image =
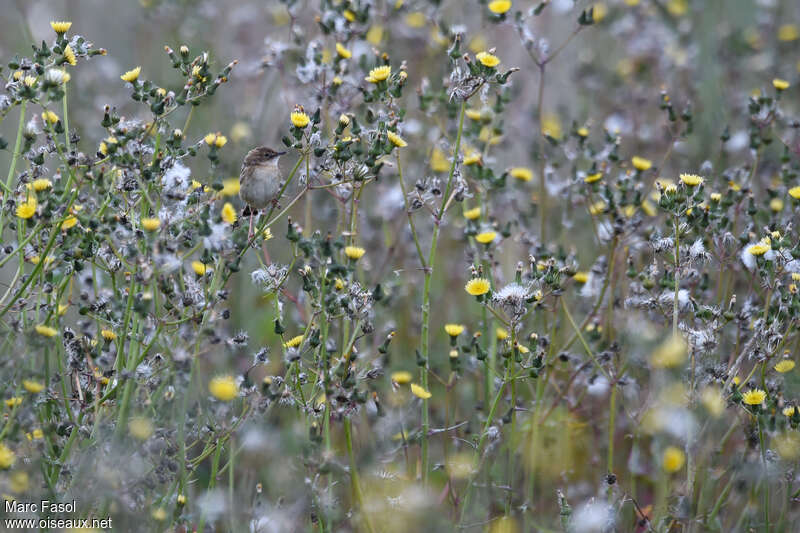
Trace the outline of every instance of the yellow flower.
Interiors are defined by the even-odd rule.
[[[492,0],[488,5],[489,10],[493,13],[498,14],[503,14],[507,12],[512,6],[512,2],[509,0]]]
[[[669,473],[673,473],[681,470],[685,462],[685,455],[682,450],[673,446],[669,446],[664,452],[662,461],[662,465],[665,472]]]
[[[215,143],[214,143],[217,148],[222,148],[227,142],[227,137],[218,133],[215,140]]]
[[[419,385],[412,383],[410,387],[411,387],[411,393],[418,397],[425,400],[431,398],[432,394]]]
[[[748,391],[743,394],[743,403],[750,405],[761,405],[765,401],[766,397],[766,391],[759,389],[753,389]]]
[[[379,45],[382,40],[383,36],[383,27],[379,25],[372,26],[367,32],[366,37],[367,41],[375,46]]]
[[[72,22],[66,21],[51,21],[50,24],[52,29],[58,34],[63,34],[67,32],[71,28]]]
[[[208,270],[210,270],[210,267],[200,261],[194,260],[191,264],[193,270],[196,274],[200,276],[205,275]]]
[[[33,394],[41,392],[44,388],[43,384],[36,381],[30,380],[23,380],[22,383],[24,389],[29,392]]]
[[[36,77],[32,76],[26,76],[23,80],[24,85],[28,87],[32,87],[35,85],[36,81]]]
[[[228,375],[214,377],[209,383],[209,391],[216,399],[223,401],[228,402],[236,398],[239,391],[238,386],[233,376]]]
[[[29,219],[35,214],[37,207],[37,201],[34,196],[30,196],[25,202],[19,204],[16,209],[16,217],[23,219]]]
[[[234,208],[230,202],[226,202],[223,206],[221,213],[222,220],[229,224],[233,224],[237,219],[237,215]]]
[[[588,175],[584,178],[584,182],[587,183],[593,183],[598,181],[603,178],[603,174],[602,172],[598,172],[593,174]]]
[[[687,351],[687,344],[683,337],[679,335],[673,335],[659,346],[654,352],[651,357],[651,364],[656,368],[673,368],[682,364],[685,359]]]
[[[576,130],[576,133],[581,137],[587,137],[589,134],[589,130],[585,127],[581,127]]]
[[[127,71],[122,75],[120,76],[123,81],[131,83],[135,82],[138,78],[141,72],[141,66],[137,66],[137,67],[131,70]]]
[[[776,78],[771,82],[776,90],[781,91],[785,90],[790,87],[790,83],[787,81],[782,79]]]
[[[46,122],[51,124],[55,124],[60,120],[57,114],[49,110],[47,110],[42,113],[42,119]]]
[[[438,172],[444,172],[448,171],[450,167],[450,163],[445,155],[439,148],[435,148],[432,153],[431,157],[430,164],[432,170]]]
[[[34,191],[39,192],[43,191],[52,187],[52,182],[48,179],[44,178],[40,178],[32,181],[32,187]]]
[[[297,335],[286,342],[284,343],[284,347],[289,348],[299,347],[303,339],[303,335]]]
[[[474,237],[476,241],[482,244],[488,244],[492,242],[496,237],[497,233],[493,231],[487,231],[478,234]]]
[[[369,76],[364,79],[371,83],[378,83],[387,79],[391,74],[392,69],[390,65],[384,65],[370,70]]]
[[[784,207],[784,203],[782,199],[777,197],[771,199],[769,205],[770,209],[774,212],[778,212],[782,211]]]
[[[39,334],[46,337],[54,337],[58,332],[56,329],[46,325],[42,324],[35,326],[35,331]]]
[[[797,186],[793,187],[788,190],[788,194],[794,199],[799,199],[800,201],[800,186]]]
[[[725,410],[726,404],[723,394],[719,388],[711,386],[707,386],[702,390],[701,400],[703,405],[710,414],[716,418],[720,417]]]
[[[466,219],[471,220],[475,220],[479,218],[481,214],[481,208],[480,206],[464,211],[463,215]]]
[[[185,495],[181,494],[179,494],[176,499],[177,504],[182,506],[186,504],[187,499]]]
[[[425,26],[427,20],[425,14],[421,12],[412,12],[405,17],[405,21],[408,26],[414,28],[420,28]]]
[[[782,410],[782,414],[788,417],[792,417],[795,413],[796,411],[796,407],[794,406],[789,406],[787,407],[786,407]]]
[[[161,223],[159,218],[147,217],[140,220],[141,225],[145,230],[150,231],[155,231],[159,229]]]
[[[63,54],[66,62],[73,66],[77,65],[77,60],[74,52],[69,44],[65,48]]]
[[[22,402],[22,398],[20,397],[12,397],[5,400],[5,405],[10,408],[12,408],[21,404]]]
[[[562,127],[560,118],[554,114],[547,114],[542,118],[541,131],[542,134],[555,138],[560,138],[562,133]]]
[[[638,156],[634,156],[631,160],[632,165],[639,171],[646,171],[652,167],[652,163],[650,160]]]
[[[352,246],[347,246],[344,251],[346,256],[351,259],[356,260],[360,259],[365,253],[365,249],[360,247]]]
[[[411,382],[412,376],[411,372],[405,371],[399,371],[392,373],[390,377],[392,381],[398,384],[407,384]]]
[[[499,327],[496,330],[496,336],[497,340],[502,341],[508,338],[510,336],[509,335],[508,331],[503,328]]]
[[[465,290],[471,295],[476,296],[482,295],[488,293],[490,289],[490,283],[487,279],[483,278],[474,278],[469,280],[465,286]]]
[[[217,134],[210,132],[204,136],[204,141],[207,145],[212,146],[216,141]]]
[[[524,167],[514,167],[508,172],[511,176],[521,181],[526,182],[533,180],[533,172],[531,169]]]
[[[784,42],[788,42],[796,40],[800,37],[800,31],[796,24],[783,24],[778,29],[777,36],[778,40]]]
[[[239,194],[240,187],[240,183],[238,178],[231,178],[223,181],[223,187],[221,191],[220,191],[223,196],[235,196]]]
[[[112,341],[116,339],[117,337],[116,333],[112,331],[107,329],[103,329],[102,331],[101,329],[101,335],[105,340]]]
[[[130,435],[138,440],[145,441],[153,434],[154,429],[152,421],[150,419],[143,417],[133,417],[129,422],[128,427]]]
[[[694,187],[699,185],[703,183],[703,178],[697,175],[691,174],[680,174],[680,180],[686,185],[690,187]]]
[[[14,464],[16,460],[16,456],[14,452],[4,444],[0,442],[0,468],[4,469],[8,469]]]
[[[586,272],[576,272],[573,276],[573,280],[574,280],[578,283],[585,284],[588,280],[588,273]]]
[[[352,55],[352,52],[348,50],[345,46],[340,43],[337,42],[335,47],[337,54],[341,57],[345,59],[349,59]]]
[[[295,127],[300,128],[305,128],[310,121],[309,117],[305,112],[301,111],[293,111],[290,115],[291,122]]]
[[[446,324],[444,327],[445,331],[448,335],[452,337],[456,337],[461,334],[464,330],[464,326],[459,324]]]
[[[62,223],[61,226],[62,231],[65,231],[73,227],[77,224],[78,220],[74,215],[69,215],[71,216],[66,217]]]
[[[768,239],[766,242],[763,240],[758,243],[750,246],[746,249],[747,253],[755,256],[759,256],[763,255],[768,252],[771,248]]]
[[[483,65],[487,67],[493,68],[500,64],[500,59],[496,56],[485,51],[481,51],[475,56],[478,61]]]
[[[407,146],[407,142],[401,137],[397,133],[387,130],[387,137],[391,143],[398,147],[402,148]]]
[[[795,366],[795,361],[788,359],[783,359],[774,366],[775,370],[780,373],[785,373],[791,371]]]

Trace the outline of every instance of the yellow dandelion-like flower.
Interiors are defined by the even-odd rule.
[[[16,217],[23,219],[29,219],[35,214],[37,207],[37,199],[33,196],[29,196],[25,202],[19,204],[16,209]]]
[[[44,178],[40,178],[32,181],[32,187],[36,192],[40,192],[52,188],[52,182],[48,179]]]
[[[412,28],[421,28],[425,26],[427,19],[424,13],[420,12],[412,12],[405,17],[405,21],[408,26]]]
[[[573,275],[572,279],[578,283],[583,284],[587,282],[589,277],[588,272],[582,271],[581,272],[577,272]]]
[[[787,417],[791,417],[795,414],[796,410],[796,406],[790,406],[783,408],[782,413],[782,414]]]
[[[366,40],[370,43],[375,46],[379,45],[382,40],[384,31],[383,27],[380,25],[371,26],[366,35]]]
[[[639,171],[644,171],[649,170],[652,166],[652,162],[645,158],[638,156],[634,156],[631,160],[632,165]]]
[[[496,56],[492,54],[485,51],[483,51],[476,54],[476,59],[483,65],[487,67],[493,68],[500,64],[501,60]]]
[[[462,333],[465,329],[463,325],[457,324],[451,324],[453,323],[444,325],[444,329],[447,334],[452,337],[456,337]]]
[[[411,386],[411,392],[416,396],[424,400],[431,398],[432,394],[426,390],[422,387],[412,382]]]
[[[309,116],[305,112],[301,111],[293,111],[290,115],[290,120],[293,125],[298,128],[305,128],[309,124],[310,120]]]
[[[143,441],[148,440],[153,433],[154,429],[152,421],[147,418],[138,416],[130,419],[128,426],[130,435],[136,439]]]
[[[602,172],[598,172],[593,174],[588,175],[584,178],[584,182],[587,183],[594,183],[598,181],[603,178],[603,174]]]
[[[64,219],[64,220],[61,225],[62,232],[63,231],[65,231],[77,225],[78,219],[73,215],[71,215]]]
[[[779,212],[783,210],[784,206],[784,201],[780,198],[771,198],[769,205],[770,209],[774,212]]]
[[[231,178],[223,181],[223,187],[220,192],[224,196],[229,197],[238,195],[240,190],[240,183],[238,178]]]
[[[300,346],[303,340],[304,335],[298,335],[294,337],[293,337],[284,343],[284,347],[289,348],[294,348]]]
[[[524,167],[514,167],[508,172],[511,176],[519,180],[524,182],[528,182],[532,180],[534,175],[532,170],[528,168]]]
[[[774,366],[775,370],[780,373],[786,373],[792,370],[795,366],[795,361],[788,359],[783,359]]]
[[[493,13],[498,14],[503,14],[510,10],[512,6],[512,2],[509,0],[492,0],[488,5],[489,10]]]
[[[481,214],[481,207],[477,207],[470,209],[466,210],[463,214],[466,219],[471,220],[475,220],[479,218]]]
[[[44,390],[44,384],[33,380],[23,380],[22,383],[23,387],[26,391],[31,393],[36,394]]]
[[[496,238],[497,234],[495,231],[487,231],[478,234],[474,237],[476,241],[482,244],[488,244],[492,242]]]
[[[57,114],[49,110],[47,110],[42,113],[42,118],[45,122],[54,125],[60,120]]]
[[[726,405],[725,399],[721,391],[718,387],[708,386],[702,391],[701,400],[703,405],[710,414],[716,418],[720,417],[724,412]]]
[[[384,65],[370,70],[369,75],[365,80],[371,83],[378,83],[387,79],[391,75],[392,67],[389,65]]]
[[[101,335],[105,340],[110,341],[116,340],[117,336],[113,331],[107,329],[103,329],[102,331],[101,329]]]
[[[26,76],[23,80],[24,85],[28,87],[33,87],[37,81],[36,77],[32,76]]]
[[[58,34],[63,34],[67,32],[71,28],[72,22],[68,21],[51,21],[50,24],[52,29]]]
[[[400,136],[397,133],[387,130],[387,137],[391,143],[397,147],[401,148],[407,146],[407,142]]]
[[[215,144],[217,136],[217,134],[210,132],[204,136],[204,141],[207,145],[211,146]]]
[[[228,402],[233,400],[238,396],[239,388],[233,376],[228,375],[214,377],[209,383],[209,392],[217,399],[221,401]]]
[[[16,454],[9,448],[3,443],[0,443],[0,468],[7,469],[11,467],[15,463],[16,459]]]
[[[562,127],[560,118],[554,114],[547,114],[542,118],[541,131],[542,134],[555,138],[560,138],[562,133]]]
[[[405,371],[396,371],[391,374],[390,379],[394,382],[398,384],[407,384],[411,382],[412,376],[411,372]]]
[[[345,59],[349,59],[352,55],[352,52],[345,47],[345,46],[340,43],[337,42],[335,47],[337,54],[341,57]]]
[[[6,399],[4,403],[7,407],[12,408],[21,404],[23,400],[22,399],[21,397],[13,397]]]
[[[691,174],[680,174],[680,181],[689,187],[694,187],[699,185],[703,183],[703,178],[697,175]]]
[[[760,256],[766,254],[771,248],[769,241],[766,242],[763,240],[758,243],[754,244],[750,246],[746,249],[747,253],[748,253],[754,256]]]
[[[197,275],[201,276],[206,274],[206,272],[210,270],[210,267],[200,261],[194,260],[191,264],[193,270]]]
[[[673,368],[682,364],[686,358],[687,350],[687,345],[685,339],[679,335],[674,335],[662,343],[654,352],[651,357],[651,364],[656,368]]]
[[[796,40],[800,37],[800,30],[796,24],[783,24],[778,28],[777,35],[778,40],[782,42],[788,42]]]
[[[344,252],[347,257],[352,260],[357,260],[361,258],[365,253],[365,249],[360,247],[352,246],[346,246]]]
[[[218,133],[215,140],[214,145],[218,148],[222,148],[227,142],[227,137]]]
[[[435,148],[432,153],[430,163],[431,169],[436,172],[444,172],[448,171],[450,167],[450,163],[445,155],[439,148]]]
[[[790,84],[788,81],[782,79],[776,78],[771,82],[776,90],[781,91],[785,90],[789,88]]]
[[[685,463],[685,453],[680,449],[673,446],[668,446],[664,452],[662,460],[662,466],[665,472],[670,473],[674,473],[682,469]]]
[[[141,72],[141,66],[134,67],[134,69],[127,71],[122,75],[120,77],[123,81],[131,83],[135,82],[138,78]]]
[[[491,287],[490,283],[487,279],[483,278],[473,278],[468,281],[465,286],[465,290],[471,295],[475,296],[479,296],[488,293]]]
[[[66,62],[73,66],[77,65],[77,60],[74,52],[69,44],[65,48],[63,54]]]
[[[140,219],[141,227],[147,231],[155,231],[159,229],[161,224],[159,218],[151,217],[148,217]]]
[[[237,215],[235,210],[230,202],[226,202],[223,206],[221,213],[222,220],[229,224],[233,224],[237,219]]]
[[[35,326],[35,331],[39,334],[45,337],[53,337],[59,332],[55,328],[42,324]]]
[[[742,395],[743,402],[748,405],[761,405],[765,401],[766,397],[766,391],[759,389],[753,389],[746,392]]]
[[[497,340],[501,341],[505,340],[509,337],[509,333],[506,329],[498,327],[495,332]]]

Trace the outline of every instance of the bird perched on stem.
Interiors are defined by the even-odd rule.
[[[250,213],[250,221],[249,238],[253,238],[253,216],[255,211],[262,209],[271,203],[276,204],[280,193],[282,177],[278,162],[279,156],[287,152],[278,152],[266,146],[261,146],[249,151],[243,162],[240,173],[240,198],[248,205]]]

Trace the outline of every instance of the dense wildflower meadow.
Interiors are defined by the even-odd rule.
[[[4,2],[0,16],[0,482],[5,530],[25,529],[7,519],[36,519],[28,528],[56,531],[381,532],[429,531],[546,532],[788,532],[800,529],[800,329],[800,3],[790,0],[288,0],[262,2],[146,0],[104,6],[77,2]],[[240,199],[239,170],[248,151],[264,144],[278,152],[278,197],[257,212]]]

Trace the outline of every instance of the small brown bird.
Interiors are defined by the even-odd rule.
[[[282,176],[278,163],[279,156],[287,152],[278,152],[266,146],[262,146],[249,151],[243,162],[240,173],[240,198],[249,206],[250,214],[250,223],[249,238],[253,237],[253,215],[255,211],[262,209],[271,203],[277,202],[281,187]]]

